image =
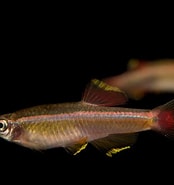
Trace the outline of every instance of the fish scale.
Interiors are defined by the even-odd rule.
[[[0,116],[0,137],[12,142],[14,142],[26,147],[38,150],[59,147],[63,147],[76,154],[86,147],[86,144],[89,142],[97,148],[107,150],[109,151],[108,156],[110,156],[118,151],[129,148],[135,141],[135,134],[147,130],[154,130],[163,133],[168,136],[174,135],[172,131],[174,126],[174,100],[171,101],[161,106],[151,110],[120,107],[118,106],[126,102],[127,98],[124,92],[115,87],[112,87],[98,80],[94,79],[87,87],[84,93],[84,96],[81,101],[77,102],[43,105],[28,108]]]
[[[134,131],[134,132],[142,130],[142,126],[147,120],[147,116],[148,112],[143,110],[143,111],[135,109],[127,109],[115,107],[101,107],[86,105],[78,103],[69,103],[69,106],[67,103],[61,105],[62,109],[65,110],[64,106],[71,108],[71,113],[69,110],[68,113],[69,117],[67,119],[67,113],[63,113],[56,115],[51,113],[53,112],[50,104],[49,106],[49,110],[46,115],[38,115],[34,116],[33,113],[29,116],[21,117],[16,118],[16,121],[20,123],[22,128],[26,132],[30,142],[34,142],[34,140],[42,140],[45,142],[41,143],[45,146],[46,144],[51,145],[55,145],[57,142],[57,140],[62,141],[66,141],[70,143],[83,137],[86,137],[90,141],[98,138],[96,137],[106,136],[115,132],[120,133],[129,132]],[[142,118],[137,118],[136,113],[140,113]],[[139,123],[134,125],[128,124],[134,121]],[[147,124],[145,129],[149,128]],[[19,111],[17,115],[21,115]],[[53,109],[56,107],[53,105]],[[48,120],[48,115],[50,116]]]

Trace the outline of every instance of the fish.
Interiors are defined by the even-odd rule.
[[[137,100],[141,99],[148,93],[173,93],[174,91],[174,85],[173,87],[174,79],[174,59],[160,59],[151,61],[136,59],[130,59],[128,62],[128,70],[124,72],[121,74],[105,78],[105,79],[102,80],[104,81],[110,85],[119,87],[121,90],[125,91],[130,98]]]
[[[157,107],[151,110],[149,109],[143,109],[127,108],[123,106],[128,100],[126,93],[115,86],[111,86],[101,80],[96,79],[92,79],[87,85],[83,93],[81,100],[76,102],[69,102],[53,104],[44,104],[22,109],[11,113],[4,114],[0,116],[0,137],[8,141],[27,148],[38,151],[61,147],[71,154],[76,155],[86,148],[88,144],[90,144],[110,157],[117,153],[130,148],[136,142],[138,134],[143,131],[152,130],[172,138],[174,134],[174,99],[163,105]]]

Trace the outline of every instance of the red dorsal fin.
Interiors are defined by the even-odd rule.
[[[124,104],[127,100],[127,97],[125,93],[118,88],[116,87],[111,86],[107,84],[102,81],[96,79],[92,79],[90,84],[88,84],[84,93],[84,95],[82,101],[85,102],[96,105],[105,106],[113,106],[120,105]]]

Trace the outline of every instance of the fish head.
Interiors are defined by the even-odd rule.
[[[11,132],[11,126],[10,122],[6,119],[4,118],[0,118],[0,137],[8,140],[10,137],[9,136]]]
[[[6,118],[2,117],[0,117],[0,137],[6,140],[11,141],[18,137],[21,133],[21,130],[18,124]]]

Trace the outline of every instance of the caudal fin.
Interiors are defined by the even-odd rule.
[[[153,114],[154,112],[157,116],[157,120],[155,128],[156,129],[163,133],[164,135],[169,137],[174,138],[174,99],[165,104],[154,109],[153,110]]]

